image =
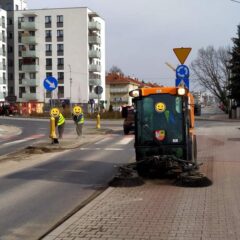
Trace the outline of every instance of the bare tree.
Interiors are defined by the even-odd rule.
[[[109,73],[118,73],[123,75],[123,74],[122,70],[118,67],[114,65],[110,68]]]
[[[229,49],[227,48],[220,48],[216,51],[213,46],[208,46],[206,49],[202,48],[198,51],[198,55],[196,59],[191,63],[191,69],[194,73],[194,77],[199,84],[206,89],[207,89],[223,103],[225,107],[228,107],[227,92],[228,81],[230,76],[230,72],[228,66],[230,58]]]

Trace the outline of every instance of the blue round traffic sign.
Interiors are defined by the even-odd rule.
[[[189,77],[189,68],[185,65],[179,65],[176,70],[176,78],[179,79],[188,79]]]
[[[58,84],[58,83],[57,79],[51,76],[50,76],[45,79],[44,80],[43,84],[45,89],[48,91],[52,91],[57,88]]]

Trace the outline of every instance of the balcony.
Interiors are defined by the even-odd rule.
[[[89,67],[89,71],[92,72],[101,72],[101,66],[99,65],[94,64],[90,64]]]
[[[0,93],[0,97],[1,101],[3,98],[5,101],[5,94],[1,92]]]
[[[58,98],[64,98],[64,93],[59,93],[58,91]]]
[[[6,80],[4,81],[3,77],[0,77],[0,84],[6,84]]]
[[[91,30],[95,30],[100,31],[101,29],[101,24],[98,22],[94,21],[90,21],[88,25],[88,28]]]
[[[37,100],[37,94],[35,93],[23,93],[22,96],[23,102],[24,100],[28,101],[33,100]]]
[[[89,50],[89,58],[101,58],[101,52],[96,50]]]
[[[100,46],[101,42],[101,38],[97,36],[89,36],[89,44],[99,44]]]
[[[22,36],[21,42],[24,44],[36,44],[36,40],[35,36]]]
[[[89,99],[98,99],[98,95],[96,93],[92,92],[90,92],[89,95]],[[101,95],[100,94],[100,96],[101,96]]]
[[[98,86],[96,85],[101,85],[101,79],[92,77],[89,77],[89,85]]]
[[[121,88],[110,88],[110,93],[128,93],[129,91],[128,87],[125,87]]]
[[[129,98],[127,97],[114,97],[116,98],[111,98],[110,101],[112,103],[128,103]]]
[[[38,72],[39,70],[39,66],[35,64],[31,64],[33,65],[22,65],[22,71],[25,72]]]
[[[27,86],[38,86],[39,85],[39,81],[36,79],[22,79],[22,85]]]
[[[25,30],[36,30],[36,23],[34,22],[22,22],[21,24],[21,28]]]
[[[36,51],[32,50],[28,50],[26,51],[22,51],[22,57],[31,57],[35,58],[36,56]]]

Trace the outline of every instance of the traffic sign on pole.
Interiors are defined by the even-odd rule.
[[[180,78],[181,79],[185,78],[189,78],[189,68],[185,65],[179,65],[176,70],[176,78]]]
[[[183,79],[179,78],[181,79],[177,78],[176,81],[176,85],[175,83],[176,87],[184,87],[189,89],[189,79],[187,78]]]
[[[174,48],[173,50],[174,52],[181,64],[184,64],[186,59],[187,59],[188,56],[192,49],[193,48]]]
[[[57,88],[58,84],[57,78],[56,80],[54,77],[50,76],[46,78],[43,83],[44,87],[47,91],[52,91]]]

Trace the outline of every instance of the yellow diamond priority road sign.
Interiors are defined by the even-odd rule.
[[[181,64],[185,64],[184,63],[192,49],[193,48],[174,48],[173,50],[174,52]]]

